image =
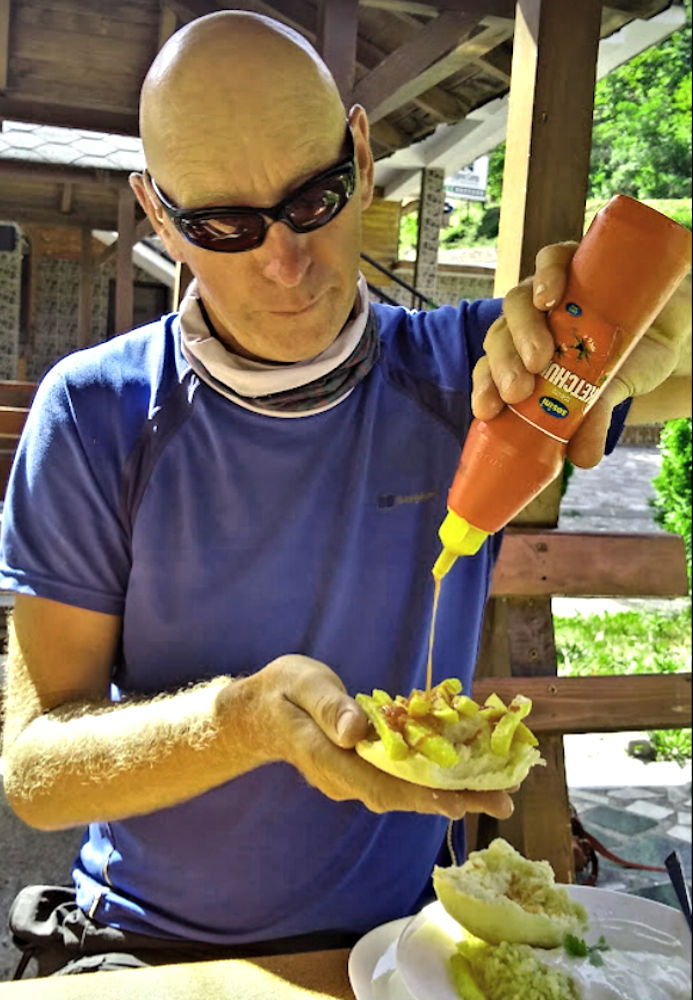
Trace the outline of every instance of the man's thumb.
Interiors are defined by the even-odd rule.
[[[353,748],[359,740],[364,739],[368,731],[368,720],[357,705],[347,707],[341,711],[336,720],[336,741],[342,748]]]

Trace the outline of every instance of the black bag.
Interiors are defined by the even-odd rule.
[[[115,929],[93,925],[76,904],[76,891],[72,887],[51,885],[31,885],[20,890],[10,908],[8,921],[13,943],[22,953],[12,979],[21,979],[31,959],[38,961],[38,976],[62,975],[147,966],[132,954],[121,952],[123,933]]]

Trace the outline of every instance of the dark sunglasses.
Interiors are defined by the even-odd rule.
[[[340,213],[354,193],[356,182],[353,135],[347,123],[346,140],[347,154],[340,162],[314,176],[291,192],[277,205],[267,208],[244,206],[224,206],[195,209],[182,209],[173,204],[161,190],[152,176],[145,170],[154,191],[170,219],[188,241],[205,250],[228,253],[243,252],[257,248],[263,243],[269,226],[275,222],[283,222],[296,233],[307,233],[325,226]]]

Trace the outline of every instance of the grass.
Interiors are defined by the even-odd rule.
[[[671,613],[643,610],[588,616],[554,617],[554,625],[559,676],[631,675],[635,674],[688,672],[691,668],[691,607]],[[648,736],[659,760],[691,760],[691,729],[653,731]]]

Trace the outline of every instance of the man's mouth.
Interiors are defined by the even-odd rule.
[[[323,295],[319,295],[306,302],[305,304],[288,309],[270,309],[269,312],[274,315],[282,317],[286,317],[299,316],[309,311],[319,302]]]

